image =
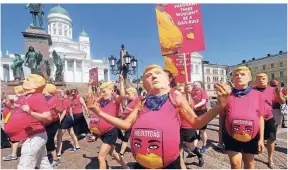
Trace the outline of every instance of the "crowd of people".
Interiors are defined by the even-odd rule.
[[[171,74],[157,65],[150,65],[143,71],[143,89],[139,90],[133,87],[125,87],[123,78],[120,74],[118,87],[111,82],[104,82],[96,88],[92,86],[94,82],[90,80],[86,96],[80,97],[76,89],[60,89],[60,96],[56,96],[57,90],[55,85],[46,83],[44,78],[38,75],[32,74],[27,77],[22,85],[14,88],[17,99],[11,99],[4,95],[2,97],[2,117],[4,124],[4,131],[7,135],[12,146],[12,154],[1,159],[8,161],[17,159],[17,149],[21,146],[21,154],[18,169],[43,168],[56,168],[60,163],[62,153],[62,137],[67,129],[73,143],[73,148],[69,151],[76,152],[81,149],[78,140],[86,136],[87,141],[95,141],[100,139],[102,143],[98,153],[99,169],[107,169],[106,160],[108,155],[112,156],[124,169],[130,168],[139,169],[186,169],[185,160],[196,155],[199,161],[198,165],[202,167],[205,161],[203,155],[206,151],[208,137],[206,132],[207,124],[219,114],[219,144],[224,146],[230,161],[231,168],[241,168],[244,161],[244,169],[254,169],[254,155],[262,153],[266,147],[268,151],[267,163],[270,168],[274,168],[273,158],[277,129],[282,123],[284,107],[286,101],[286,94],[279,87],[278,80],[272,80],[269,87],[267,75],[263,73],[256,75],[256,86],[250,85],[251,75],[249,68],[242,66],[235,69],[233,73],[233,87],[222,82],[216,83],[214,87],[217,97],[217,102],[215,106],[209,109],[207,108],[208,96],[201,83],[197,81],[192,84],[186,83],[175,83]],[[124,158],[128,145],[131,149],[131,152],[136,161],[135,167],[128,167]],[[119,154],[115,149],[115,144],[118,137],[122,142]],[[184,159],[184,151],[189,153]],[[201,147],[196,143],[202,141]]]

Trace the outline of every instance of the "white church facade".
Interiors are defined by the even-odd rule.
[[[65,63],[64,72],[64,78],[65,82],[88,83],[89,79],[89,70],[96,67],[98,68],[98,80],[110,81],[109,64],[107,60],[103,59],[92,59],[90,48],[90,42],[88,34],[84,30],[80,33],[78,42],[72,40],[73,27],[72,20],[67,10],[59,5],[57,7],[51,8],[47,16],[48,32],[51,35],[52,43],[49,50],[49,58],[51,61],[51,77],[54,78],[56,68],[53,63],[52,52],[55,50],[60,57],[64,59]],[[1,61],[0,74],[1,80],[13,80],[13,74],[11,66],[15,57],[14,54],[10,54],[8,52],[1,54]],[[29,69],[23,66],[25,75],[29,74]],[[23,60],[25,58],[25,54],[21,54]]]

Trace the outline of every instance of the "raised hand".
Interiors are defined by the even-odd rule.
[[[228,99],[231,93],[231,87],[229,85],[222,83],[218,83],[214,86],[215,88],[215,89],[217,97],[217,106],[218,104],[221,108],[225,108],[226,105],[228,101]]]
[[[96,99],[95,95],[91,94],[88,94],[87,97],[87,108],[91,111],[97,114],[100,112],[100,107],[97,101],[97,97]]]

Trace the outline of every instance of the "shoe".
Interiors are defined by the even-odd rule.
[[[287,128],[287,126],[286,125],[282,125],[281,128]]]
[[[199,159],[199,167],[203,167],[204,163],[204,158],[202,157],[200,158]]]
[[[267,165],[270,169],[278,169],[273,162],[268,162]]]
[[[200,149],[200,153],[205,153],[206,151],[206,147],[208,146],[204,146]]]
[[[71,147],[70,152],[74,152],[80,150],[80,147],[76,148],[76,147],[73,148],[72,149]]]
[[[60,161],[58,160],[53,160],[52,164],[51,164],[53,168],[54,168],[60,165]]]
[[[16,160],[19,158],[17,156],[9,155],[7,156],[2,158],[3,161],[7,161]]]
[[[189,153],[186,157],[187,158],[191,158],[197,156],[193,153]]]
[[[57,158],[60,159],[61,158],[61,154],[57,154]]]

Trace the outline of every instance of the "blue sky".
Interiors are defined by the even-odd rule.
[[[244,59],[248,60],[253,57],[258,58],[266,56],[269,53],[274,54],[279,52],[280,50],[287,51],[287,5],[255,4],[203,4],[201,6],[206,50],[200,53],[204,58],[212,63],[231,65],[239,63]],[[84,26],[90,38],[91,44],[91,53],[94,58],[98,58],[109,57],[110,55],[119,56],[120,45],[123,43],[130,54],[134,55],[143,61],[144,66],[154,63],[159,64],[163,66],[164,62],[161,56],[155,14],[154,5],[150,4],[108,4],[94,4],[84,5],[62,4],[62,7],[68,11],[73,21],[73,39],[78,41],[78,36]],[[24,9],[23,4],[1,4],[1,49],[4,53],[7,49],[11,52],[24,53],[24,39],[21,33],[27,29],[32,20],[29,11]],[[49,10],[58,4],[45,4],[45,21]],[[139,67],[139,74],[142,74],[143,67]],[[47,27],[46,21],[44,26]],[[141,66],[142,62],[138,64]]]

